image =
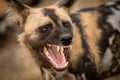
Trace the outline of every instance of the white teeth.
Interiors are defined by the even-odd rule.
[[[47,44],[47,46],[51,47],[52,45],[51,44]]]
[[[60,52],[63,53],[64,49],[63,51],[63,47],[60,47]]]
[[[54,63],[54,66],[57,65],[49,55],[48,57],[51,61],[52,62]]]
[[[58,67],[61,68],[67,67],[68,63],[67,61],[65,64],[60,66],[59,64],[59,66],[55,64],[56,65],[54,65],[57,69]]]
[[[61,45],[59,52],[60,50],[60,52],[64,58],[65,60],[64,49]]]
[[[49,56],[49,52],[48,52],[46,47],[44,47],[44,51],[47,56]]]
[[[49,44],[47,44],[47,46],[52,47],[57,47],[57,45]],[[73,47],[71,45],[69,46],[60,46],[58,47],[68,48]]]
[[[61,50],[60,49],[58,45],[57,47],[57,51]]]
[[[51,57],[47,49],[47,47],[44,47],[44,52],[46,56],[47,56],[50,61],[51,62],[52,62],[54,67],[58,68],[62,68],[67,67],[68,63],[66,60],[66,59],[63,52],[64,52],[64,47],[55,45],[47,44],[47,46],[52,47],[56,47],[57,51],[61,51],[59,52],[61,53],[63,57],[63,61],[62,64],[57,64]]]
[[[63,66],[67,66],[68,64],[68,62],[65,62],[67,63]]]
[[[46,46],[45,48],[44,46],[44,52],[48,51],[47,50]]]
[[[47,51],[45,52],[47,56],[49,56],[49,52]]]

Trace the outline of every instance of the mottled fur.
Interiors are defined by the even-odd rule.
[[[70,14],[68,8],[72,5],[74,1],[70,0],[66,0],[64,3],[64,1],[51,6],[40,8],[31,8],[18,2],[15,0],[12,1],[16,3],[14,10],[15,10],[19,11],[16,13],[20,14],[21,20],[17,20],[14,22],[23,28],[24,28],[24,32],[19,36],[19,40],[21,44],[28,48],[29,50],[36,60],[43,74],[43,80],[95,80],[99,80],[103,78],[108,77],[117,73],[119,73],[120,65],[120,47],[120,23],[119,25],[120,19],[120,3],[119,1],[113,2],[111,2],[95,8],[91,8],[80,10]],[[69,64],[67,69],[63,71],[58,71],[53,69],[51,65],[39,54],[39,48],[48,43],[50,44],[61,45],[60,37],[65,34],[69,34],[73,36],[73,42],[70,44],[71,43],[66,43],[63,45],[69,45],[69,44],[73,47],[69,50],[69,55],[67,55],[67,57]]]

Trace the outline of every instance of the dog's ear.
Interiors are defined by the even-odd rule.
[[[21,13],[29,10],[30,7],[24,4],[23,4],[17,0],[6,0],[9,5],[9,7],[15,8],[17,11]]]
[[[27,15],[29,14],[30,8],[29,6],[26,5],[19,2],[18,0],[5,0],[7,3],[8,4],[8,12],[7,12],[7,15],[11,14],[11,16],[13,16],[13,21],[18,24],[21,25],[23,25],[26,19]],[[18,16],[21,17],[21,20],[20,20],[20,18],[16,18]],[[14,17],[15,17],[15,20]],[[16,17],[15,16],[16,16]],[[21,22],[20,22],[21,21]]]
[[[74,4],[75,0],[63,0],[57,5],[60,7],[64,7],[68,8],[72,6]]]
[[[20,1],[16,0],[5,0],[8,4],[9,2],[9,5],[16,7],[16,9],[20,10],[24,10],[30,8],[24,4],[23,5]]]

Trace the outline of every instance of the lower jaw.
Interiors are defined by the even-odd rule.
[[[54,71],[65,71],[67,69],[68,65],[66,67],[63,67],[63,68],[57,68],[51,64],[49,61],[45,59],[45,57],[38,57],[42,59],[39,59],[39,60],[41,60],[40,62],[43,61],[42,64],[43,67],[45,67],[45,68],[52,68]],[[38,60],[38,59],[37,60]]]
[[[63,66],[61,66],[57,67],[53,65],[51,63],[47,64],[53,69],[56,71],[62,71],[66,70],[68,66],[68,62],[65,62],[67,63]]]
[[[44,52],[41,52],[42,56],[41,54],[42,59],[44,59],[43,65],[44,64],[44,66],[47,62],[47,65],[45,65],[50,67],[48,68],[51,68],[56,71],[65,71],[67,68],[68,66],[67,57],[65,61],[67,62],[63,64],[66,64],[61,67],[57,67],[52,64],[48,58],[46,58],[46,56],[42,53]],[[66,58],[66,55],[68,55],[68,52],[67,52],[69,48],[65,48],[65,54],[64,54]],[[42,47],[41,49],[43,49]],[[40,52],[39,51],[39,53],[40,53]],[[44,62],[45,62],[46,63],[44,63]],[[59,65],[59,64],[58,63],[58,65]]]

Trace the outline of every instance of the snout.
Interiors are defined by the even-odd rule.
[[[73,37],[72,34],[63,34],[62,36],[61,34],[60,40],[62,44],[63,45],[67,46],[71,44],[72,42]]]

